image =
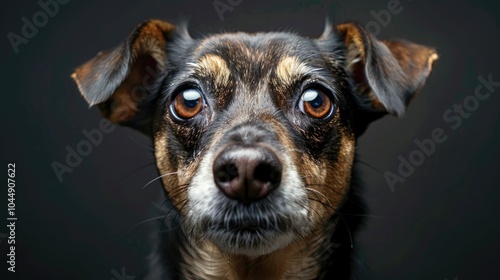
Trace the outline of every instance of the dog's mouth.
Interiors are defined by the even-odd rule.
[[[269,215],[266,217],[253,217],[233,218],[229,218],[225,220],[218,222],[209,223],[206,231],[224,231],[231,232],[236,234],[241,233],[257,233],[265,231],[274,232],[286,231],[291,227],[290,219],[283,217],[277,217],[273,215]]]
[[[240,204],[225,208],[218,217],[208,217],[200,224],[202,235],[215,244],[224,251],[230,253],[250,255],[260,255],[264,253],[272,251],[289,243],[292,238],[298,234],[297,225],[292,216],[267,206],[264,203],[260,204],[242,205]]]

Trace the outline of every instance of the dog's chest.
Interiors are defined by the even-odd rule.
[[[323,265],[320,260],[324,259],[328,259],[333,247],[332,241],[324,235],[318,234],[313,242],[307,241],[297,241],[293,246],[266,258],[256,258],[252,260],[246,258],[231,257],[220,252],[219,248],[208,242],[194,246],[188,246],[182,253],[183,261],[181,265],[181,269],[182,279],[197,279],[218,280],[222,279],[233,280],[250,280],[254,279],[265,280],[307,280],[320,279]]]

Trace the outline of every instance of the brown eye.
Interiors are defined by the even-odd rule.
[[[298,105],[299,109],[304,113],[312,117],[317,119],[321,119],[329,116],[332,109],[333,105],[329,97],[320,89],[312,88],[307,89],[303,92]]]
[[[172,105],[173,106],[173,110],[176,116],[182,119],[188,119],[192,118],[198,114],[203,108],[203,99],[201,93],[196,89],[186,89],[178,94],[175,98]]]

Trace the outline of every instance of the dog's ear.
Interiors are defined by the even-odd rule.
[[[90,106],[97,105],[103,116],[116,123],[133,127],[147,134],[151,132],[152,107],[155,97],[150,94],[148,88],[153,85],[166,66],[166,45],[173,35],[175,27],[167,22],[156,20],[149,20],[139,25],[121,45],[109,51],[100,52],[97,56],[76,69],[72,76],[76,82],[81,93]]]
[[[344,23],[336,26],[337,34],[344,43],[345,67],[354,84],[361,110],[366,114],[377,116],[389,113],[398,117],[404,115],[407,106],[412,97],[421,89],[430,73],[433,62],[439,57],[434,49],[406,41],[380,41],[368,33],[360,26],[354,23]]]

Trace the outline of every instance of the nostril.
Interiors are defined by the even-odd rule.
[[[216,168],[215,177],[215,178],[217,182],[222,184],[230,182],[232,180],[238,176],[238,171],[237,167],[233,164],[229,164],[225,164],[220,166]]]
[[[281,179],[281,167],[278,162],[278,164],[261,163],[255,167],[253,175],[254,179],[254,180],[259,181],[262,183],[269,183],[272,185],[278,185]]]
[[[227,173],[226,173],[222,171],[218,171],[216,175],[216,180],[220,183],[226,183],[230,181],[230,179]]]

